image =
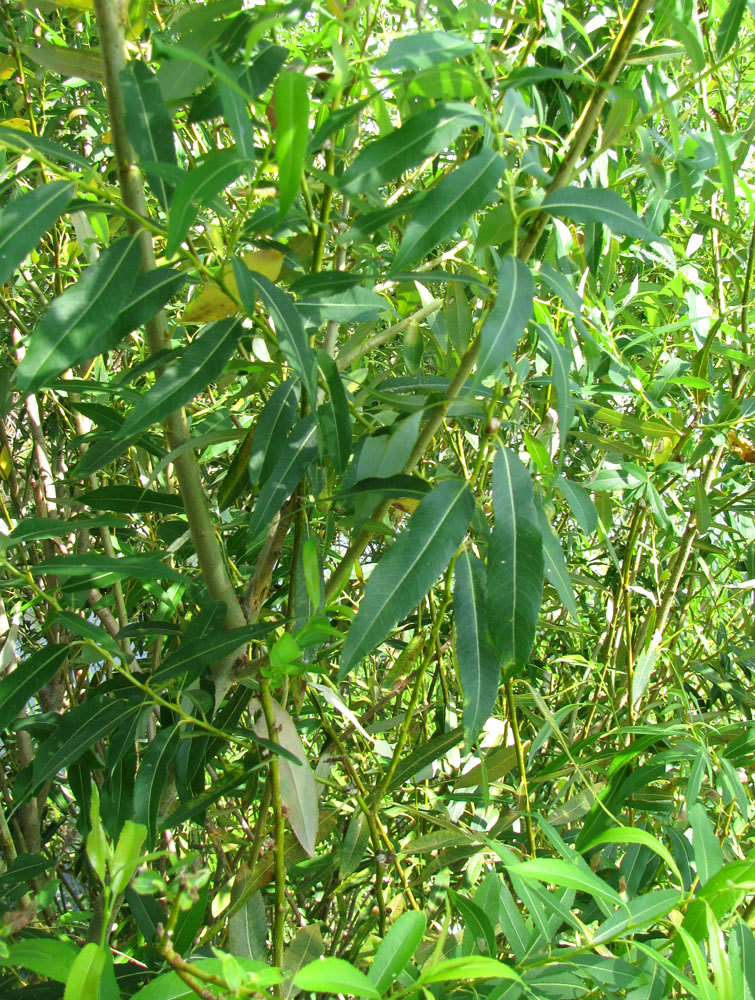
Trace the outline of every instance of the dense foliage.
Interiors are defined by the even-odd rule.
[[[610,0],[244,2],[240,0],[27,0],[0,5],[0,408],[0,625],[2,996],[175,998],[337,993],[362,997],[446,996],[735,1000],[755,996],[752,672],[755,654],[754,384],[750,308],[755,260],[753,7],[742,0]]]

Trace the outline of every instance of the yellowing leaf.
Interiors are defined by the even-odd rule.
[[[3,126],[26,132],[32,132],[28,121],[18,117],[12,117],[14,118],[7,119],[0,122]]]
[[[11,457],[7,446],[4,445],[0,450],[0,479],[7,480],[10,478],[11,466]]]
[[[0,81],[10,79],[16,71],[17,67],[16,62],[11,56],[4,55],[0,57]]]
[[[179,322],[201,324],[233,316],[238,310],[233,300],[215,284],[211,283],[204,286],[188,305]],[[284,258],[282,253],[276,250],[269,249],[252,251],[244,255],[242,259],[248,269],[260,274],[274,282],[279,276]],[[222,275],[226,287],[238,296],[238,290],[231,263],[224,268]]]

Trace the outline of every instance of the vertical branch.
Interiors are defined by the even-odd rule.
[[[201,573],[211,599],[224,601],[226,609],[226,628],[240,627],[245,624],[245,618],[234,590],[204,492],[196,456],[190,448],[180,450],[190,439],[184,410],[180,409],[167,417],[164,424],[171,450],[178,451],[173,463]],[[141,174],[135,162],[125,123],[125,110],[119,75],[125,64],[123,30],[117,0],[95,0],[95,9],[100,35],[110,121],[122,199],[128,208],[146,219],[148,214]],[[166,314],[162,310],[144,326],[150,350],[155,353],[163,348],[169,340]],[[130,220],[131,231],[138,232],[142,257],[142,271],[155,269],[155,255],[151,236],[145,228]],[[216,700],[220,698],[230,684],[233,656],[215,668]]]

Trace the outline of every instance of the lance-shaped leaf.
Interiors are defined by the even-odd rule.
[[[234,351],[243,331],[242,322],[237,319],[228,319],[207,325],[186,349],[179,360],[165,370],[150,390],[142,396],[132,409],[113,440],[117,441],[130,440],[192,400],[220,375]]]
[[[250,539],[267,529],[272,518],[281,508],[302,478],[308,466],[317,456],[317,423],[312,414],[302,420],[286,442],[269,477],[263,486],[251,516],[249,527]]]
[[[349,630],[342,652],[339,679],[343,679],[358,662],[369,653],[390,633],[391,629],[419,603],[446,568],[464,538],[474,511],[474,501],[465,483],[452,479],[441,483],[421,501],[405,529],[399,535],[370,575],[358,613]]]
[[[187,277],[185,273],[168,268],[157,269],[139,274],[134,285],[111,330],[108,334],[106,344],[99,349],[102,351],[111,349],[119,343],[121,339],[153,318],[158,311],[171,299],[186,282]]]
[[[34,759],[32,785],[24,791],[31,793],[57,774],[61,769],[78,760],[85,751],[117,727],[135,709],[134,705],[123,700],[112,700],[102,695],[95,695],[58,718],[54,732],[41,744]]]
[[[73,185],[62,180],[45,184],[7,203],[0,212],[0,284],[4,283],[11,275],[15,269],[36,246],[41,237],[54,223],[70,202],[74,192]]]
[[[719,23],[716,38],[716,55],[718,60],[723,59],[735,44],[739,35],[741,22],[747,5],[746,0],[730,0]]]
[[[258,294],[273,321],[279,346],[294,370],[302,380],[312,407],[317,407],[317,364],[315,354],[311,347],[300,316],[291,298],[262,275],[249,270],[238,259],[234,258],[233,268],[241,301],[248,316],[254,316],[254,293]]]
[[[200,637],[186,635],[179,649],[164,661],[150,679],[150,686],[157,691],[173,677],[188,674],[190,680],[201,673],[205,668],[229,655],[254,639],[261,639],[274,629],[275,623],[262,623],[256,625],[246,626]]]
[[[170,257],[175,254],[201,209],[208,205],[211,201],[250,167],[250,161],[244,157],[240,157],[234,149],[225,149],[211,152],[200,165],[189,172],[177,187],[173,196],[169,215],[166,250],[166,255]]]
[[[299,383],[294,379],[289,379],[277,387],[266,404],[258,419],[248,460],[248,472],[251,485],[266,482],[280,457],[281,449],[296,421],[299,399]]]
[[[318,409],[318,423],[329,455],[337,472],[342,473],[345,469],[352,451],[352,423],[348,402],[341,378],[334,360],[324,351],[317,351],[318,365],[328,387],[328,397]]]
[[[280,74],[275,85],[275,154],[279,178],[279,217],[283,218],[298,192],[303,170],[309,135],[309,103],[307,78],[301,73],[289,71]]]
[[[480,336],[480,355],[477,366],[479,378],[483,378],[494,371],[513,353],[533,313],[534,283],[529,269],[524,263],[512,256],[506,256],[499,270],[496,301],[483,325]]]
[[[395,272],[419,260],[444,240],[456,233],[469,218],[483,206],[487,197],[497,184],[503,172],[505,164],[501,157],[489,149],[483,149],[478,154],[464,162],[434,186],[418,205],[406,229],[390,271]]]
[[[381,69],[414,70],[422,70],[464,57],[474,51],[474,43],[468,39],[451,33],[436,31],[412,33],[392,41],[386,54],[377,61],[377,67]]]
[[[426,158],[442,151],[455,139],[463,128],[482,121],[481,114],[469,105],[461,103],[437,104],[432,110],[412,116],[398,129],[386,136],[366,145],[344,174],[339,188],[347,194],[352,194],[373,191],[378,186],[399,177],[403,172],[419,164]]]
[[[489,635],[485,594],[485,568],[483,563],[466,550],[457,559],[454,569],[454,592],[453,605],[456,634],[455,650],[459,669],[459,677],[464,697],[463,721],[466,745],[471,745],[477,738],[484,724],[493,712],[501,679],[501,666]]]
[[[537,512],[543,545],[544,565],[545,574],[549,582],[556,590],[564,605],[575,623],[579,624],[579,614],[560,539],[554,531],[543,510],[538,505]]]
[[[127,237],[117,241],[101,254],[97,260],[84,270],[78,281],[53,300],[44,316],[33,332],[24,358],[17,370],[16,377],[20,391],[28,395],[70,367],[93,357],[110,346],[108,334],[119,312],[126,304],[137,278],[141,257],[136,237]]]
[[[504,669],[510,673],[525,669],[534,640],[537,620],[541,602],[544,574],[543,544],[535,505],[533,485],[528,471],[511,451],[502,447],[495,456],[493,471],[493,500],[495,519],[488,556],[487,591],[488,622],[492,641]]]
[[[370,982],[366,975],[346,960],[334,957],[326,957],[310,963],[297,972],[293,981],[295,986],[304,991],[346,994],[369,1000],[380,1000],[381,994]]]
[[[380,943],[368,973],[368,979],[380,993],[384,994],[403,971],[414,956],[422,942],[426,928],[426,916],[424,912],[409,911],[402,914]]]
[[[180,733],[179,724],[177,723],[159,731],[146,750],[136,777],[134,788],[134,815],[137,823],[143,824],[147,831],[146,841],[148,849],[152,849],[155,842],[160,802],[168,775],[169,766],[175,755],[178,748]]]
[[[42,649],[23,660],[14,671],[5,677],[0,684],[0,732],[4,732],[32,696],[53,679],[62,666],[70,650],[68,645],[57,645],[49,644]]]
[[[246,100],[236,87],[232,86],[233,75],[217,54],[213,53],[213,61],[217,70],[217,84],[223,112],[223,116],[234,138],[238,151],[250,160],[255,158],[255,152],[252,129],[251,120]]]
[[[556,190],[545,197],[541,205],[542,210],[556,216],[567,218],[575,222],[603,224],[617,234],[625,235],[648,242],[659,242],[662,238],[646,226],[642,220],[615,191],[599,188],[579,188],[571,186]]]
[[[318,814],[318,796],[314,776],[308,762],[304,748],[295,726],[285,709],[273,701],[273,712],[277,729],[277,743],[289,754],[278,757],[282,802],[287,808],[289,822],[299,842],[310,857],[314,856],[319,821]],[[258,736],[267,739],[268,735],[264,714],[262,713],[254,728]],[[254,699],[250,706],[253,710],[261,708],[259,702]]]
[[[86,577],[91,587],[93,579],[106,577],[112,580],[130,578],[148,580],[183,579],[177,571],[167,566],[153,555],[140,554],[112,557],[97,552],[73,553],[56,556],[37,562],[34,573],[49,574],[60,577]]]
[[[126,127],[129,138],[140,159],[149,162],[176,165],[176,158],[171,117],[165,106],[159,81],[142,60],[131,60],[120,74],[120,82],[124,100]],[[173,187],[158,175],[149,175],[149,184],[162,207],[167,209]]]

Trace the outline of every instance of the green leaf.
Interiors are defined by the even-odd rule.
[[[0,732],[4,732],[31,698],[35,695],[56,676],[70,652],[70,645],[55,645],[50,643],[20,662],[14,671],[4,677],[0,683]]]
[[[6,887],[12,887],[39,877],[48,871],[54,862],[38,854],[22,854],[17,856],[6,871],[0,874],[0,884]]]
[[[488,979],[501,979],[522,982],[521,977],[516,971],[491,957],[485,956],[469,956],[448,959],[425,968],[416,982],[415,987],[444,982],[457,982],[463,980]]]
[[[506,865],[507,870],[513,875],[525,879],[531,879],[548,884],[574,889],[586,893],[596,899],[619,906],[625,905],[618,893],[590,870],[564,860],[555,858],[539,858],[534,860]]]
[[[367,494],[395,499],[407,498],[421,500],[431,491],[431,484],[419,477],[402,474],[397,474],[392,476],[380,477],[371,477],[359,480],[354,486],[342,490],[329,499],[339,502],[352,497],[358,497]]]
[[[642,895],[630,901],[601,924],[592,938],[592,944],[596,945],[631,933],[663,918],[680,905],[682,898],[681,891],[673,889],[660,889]]]
[[[32,779],[33,791],[57,774],[60,770],[79,759],[86,750],[115,729],[133,711],[134,705],[122,700],[111,700],[102,695],[95,695],[62,715],[57,720],[53,733],[41,744],[34,759]]]
[[[446,325],[450,342],[459,357],[464,354],[470,344],[473,317],[471,308],[463,285],[458,281],[451,281],[448,286],[448,292],[443,310],[443,315]]]
[[[85,997],[96,998],[99,993],[100,983],[105,967],[107,955],[103,948],[92,942],[88,942],[79,953],[73,963],[67,976],[64,1000],[81,1000]]]
[[[358,613],[349,630],[343,649],[338,677],[342,680],[353,667],[389,634],[390,630],[418,604],[445,569],[464,538],[474,511],[474,501],[465,483],[458,480],[445,480],[422,500],[406,527],[396,539],[370,575]]]
[[[538,505],[537,514],[543,549],[545,577],[554,588],[575,623],[579,624],[579,614],[561,542],[547,518],[543,510]]]
[[[303,967],[323,955],[324,945],[319,922],[298,929],[293,939],[285,949],[281,964],[281,968],[288,978],[283,984],[282,991],[284,1000],[293,1000],[300,991],[294,984],[294,975]]]
[[[713,826],[702,803],[697,802],[688,810],[688,817],[691,824],[695,863],[700,882],[703,887],[722,868],[723,860],[722,848]]]
[[[380,994],[384,994],[408,965],[422,942],[426,928],[426,916],[424,912],[408,911],[401,915],[380,943],[368,973],[368,979]]]
[[[108,334],[103,351],[112,349],[126,336],[152,319],[156,314],[181,288],[187,281],[186,273],[162,267],[138,275],[135,283],[113,326]]]
[[[265,907],[262,894],[257,890],[240,907],[231,913],[228,922],[228,931],[225,946],[230,953],[236,956],[250,958],[262,961],[266,958],[267,952],[266,944],[267,922]],[[236,876],[231,893],[231,908],[244,894],[249,877],[248,869],[242,864],[241,870]]]
[[[193,988],[185,984],[174,971],[160,975],[133,994],[131,1000],[180,1000],[195,999],[197,995]],[[264,979],[264,986],[280,981],[277,971],[258,961],[236,956],[235,961],[250,978],[257,976]],[[196,962],[202,970],[209,975],[220,976],[223,972],[223,959],[194,956],[191,962]]]
[[[726,56],[738,40],[742,19],[747,5],[745,0],[730,0],[723,15],[720,20],[716,36],[716,56],[719,61]]]
[[[123,892],[129,884],[142,857],[141,850],[148,833],[147,828],[143,825],[127,820],[124,824],[119,835],[111,867],[111,882],[110,886],[112,894],[116,896]]]
[[[65,982],[79,953],[78,949],[59,939],[39,937],[18,940],[8,946],[8,954],[0,958],[0,965],[26,969],[38,975],[59,982]]]
[[[7,281],[14,271],[35,247],[43,235],[55,222],[68,205],[74,193],[73,185],[63,180],[43,184],[29,192],[6,203],[0,212],[0,285]]]
[[[162,493],[135,486],[124,485],[103,487],[83,493],[76,498],[78,503],[96,510],[111,511],[127,514],[148,513],[154,512],[166,515],[184,513],[184,506],[179,494]]]
[[[496,518],[489,549],[487,580],[487,599],[488,619],[492,641],[505,670],[517,672],[525,668],[533,645],[542,595],[544,572],[543,544],[534,497],[534,490],[529,473],[516,456],[508,449],[500,448],[495,456],[493,470],[493,504]]]
[[[463,728],[460,726],[450,731],[437,734],[425,743],[414,747],[410,753],[400,762],[386,791],[391,792],[402,786],[420,772],[433,763],[441,758],[462,741],[464,735]]]
[[[354,162],[345,172],[339,186],[341,191],[347,194],[373,192],[375,188],[396,178],[406,171],[418,165],[426,158],[443,151],[454,141],[464,127],[482,123],[482,117],[478,111],[469,105],[461,103],[440,104],[431,110],[412,116],[399,128],[374,142],[369,143],[359,154]]]
[[[158,423],[170,414],[191,401],[222,373],[244,331],[240,319],[230,318],[206,325],[186,349],[179,360],[165,370],[150,389],[136,403],[115,435],[115,442],[133,439],[154,424]]]
[[[377,60],[377,68],[387,70],[422,70],[467,56],[474,51],[474,44],[468,39],[442,31],[429,32],[420,32],[392,40],[386,55]]]
[[[153,850],[156,838],[158,814],[162,794],[167,780],[169,767],[175,756],[180,738],[180,723],[161,729],[147,748],[136,776],[134,788],[134,814],[136,821],[146,829],[146,842],[149,850]]]
[[[318,795],[313,774],[310,768],[303,745],[293,722],[284,708],[273,701],[274,722],[278,728],[277,743],[288,752],[287,757],[280,756],[278,762],[280,778],[281,801],[287,807],[287,818],[299,842],[310,857],[314,856],[319,821],[318,812]],[[255,728],[258,736],[268,738],[267,726],[262,713]],[[297,763],[293,763],[288,757],[292,757]],[[258,701],[251,705],[259,707]]]
[[[295,974],[293,982],[295,986],[302,990],[332,994],[339,993],[368,998],[368,1000],[380,1000],[381,993],[373,986],[367,976],[346,960],[333,957],[319,959],[306,965]]]
[[[299,400],[298,385],[295,379],[288,379],[276,388],[265,405],[257,421],[248,462],[249,479],[252,486],[258,483],[265,483],[279,459],[281,447],[288,437],[297,420]]]
[[[357,322],[364,323],[373,321],[391,308],[390,303],[376,292],[349,281],[340,286],[318,289],[316,278],[330,278],[330,275],[313,275],[306,285],[306,290],[297,295],[296,309],[305,320],[318,325],[328,320],[343,325]],[[297,282],[297,287],[292,287],[292,291],[298,292],[304,282]]]
[[[245,157],[250,160],[255,159],[255,151],[251,120],[246,100],[236,87],[229,85],[234,76],[216,52],[213,52],[213,62],[218,72],[216,78],[224,119],[227,124],[236,143],[237,150]]]
[[[363,812],[358,809],[352,816],[346,829],[340,854],[339,869],[339,878],[343,880],[347,878],[356,871],[364,856],[370,837],[369,825]],[[369,978],[373,981],[372,972],[371,968]]]
[[[733,996],[745,1000],[755,1000],[755,938],[752,931],[742,919],[738,919],[730,933],[728,943],[728,951],[731,967]]]
[[[646,847],[655,853],[665,861],[671,871],[681,883],[682,877],[674,858],[664,844],[649,832],[639,827],[617,827],[605,831],[597,836],[581,847],[581,853],[586,853],[603,844],[622,843],[637,844]]]
[[[312,407],[317,407],[317,364],[315,354],[311,347],[300,317],[291,298],[263,276],[245,267],[241,261],[234,257],[233,270],[242,304],[249,317],[254,316],[254,292],[258,293],[273,322],[279,347],[303,383]]]
[[[111,581],[129,578],[148,580],[182,580],[181,575],[171,568],[165,565],[153,555],[132,555],[117,557],[111,557],[95,552],[87,552],[80,555],[71,553],[39,561],[36,568],[41,573],[49,573],[59,577],[88,577],[90,586],[94,585],[92,581],[106,578]]]
[[[485,602],[485,568],[483,563],[466,550],[457,559],[454,570],[455,582],[453,604],[456,639],[455,648],[459,669],[459,677],[464,697],[463,719],[466,746],[475,743],[484,724],[493,713],[501,680],[501,666],[490,639]]]
[[[283,218],[297,195],[302,176],[309,135],[309,103],[307,78],[301,73],[286,70],[278,76],[275,86],[275,156],[279,177],[279,218]]]
[[[598,514],[589,492],[579,484],[563,476],[555,478],[553,484],[565,497],[580,528],[587,536],[598,530]]]
[[[559,420],[560,436],[560,453],[564,456],[564,446],[574,418],[574,407],[571,396],[569,373],[571,359],[569,354],[559,343],[551,330],[545,324],[539,324],[537,328],[538,337],[550,354],[553,373],[553,383],[555,387],[557,396],[557,411]]]
[[[93,172],[93,166],[87,159],[68,147],[63,146],[48,139],[33,135],[28,131],[23,131],[0,125],[0,143],[25,155],[31,149],[49,158],[54,162],[61,163],[67,168],[72,164],[87,174]]]
[[[156,691],[163,687],[170,679],[180,675],[187,675],[186,684],[198,676],[210,665],[221,660],[255,639],[262,639],[274,629],[275,624],[271,622],[248,626],[244,626],[226,631],[212,631],[207,635],[200,637],[193,635],[185,635],[180,648],[164,660],[150,678],[150,685]],[[219,601],[221,607],[224,612],[224,605]]]
[[[736,193],[734,173],[726,140],[714,122],[710,120],[708,124],[714,142],[718,163],[719,175],[726,203],[730,222],[734,224],[737,217],[738,207],[738,202]]]
[[[325,380],[328,390],[328,398],[318,409],[318,424],[329,455],[337,472],[344,473],[352,451],[352,420],[347,398],[339,372],[333,359],[324,351],[317,351],[318,366]]]
[[[317,424],[314,416],[310,414],[299,423],[283,446],[279,447],[279,457],[268,478],[262,487],[249,522],[249,534],[252,539],[267,529],[273,516],[278,512],[301,480],[309,466],[317,456]]]
[[[559,189],[547,195],[540,206],[542,210],[556,216],[562,216],[579,223],[595,223],[605,225],[615,233],[628,236],[648,242],[659,242],[661,238],[646,226],[640,218],[615,191],[599,188],[579,188],[570,186]]]
[[[85,269],[77,282],[52,301],[47,311],[33,332],[24,358],[15,373],[19,391],[28,396],[68,368],[91,358],[111,346],[108,335],[114,319],[127,302],[136,281],[141,259],[137,236],[131,236],[117,241],[102,253],[96,261]]]
[[[503,363],[514,351],[533,313],[534,283],[529,267],[515,257],[506,256],[498,272],[498,289],[495,303],[482,328],[480,336],[480,354],[477,366],[478,375],[481,379],[498,370]]]
[[[502,158],[491,150],[484,148],[476,155],[465,161],[440,181],[422,198],[407,226],[390,270],[395,272],[414,263],[422,258],[444,240],[456,233],[472,215],[482,207],[487,197],[496,186],[503,172],[505,164]]]
[[[462,950],[464,955],[469,955],[485,951],[493,958],[497,951],[493,924],[478,904],[455,892],[449,890],[449,898],[460,914],[464,927],[463,943]]]
[[[234,148],[210,151],[200,166],[193,168],[177,186],[172,199],[168,222],[166,256],[171,258],[178,250],[181,243],[186,237],[199,212],[211,202],[241,175],[250,169],[250,161],[244,157],[240,157]]]
[[[172,120],[165,106],[160,85],[157,79],[142,60],[131,60],[120,73],[120,83],[124,101],[126,129],[131,143],[142,162],[176,164],[176,158]],[[173,188],[157,175],[149,174],[148,179],[153,192],[164,209],[168,207]]]

